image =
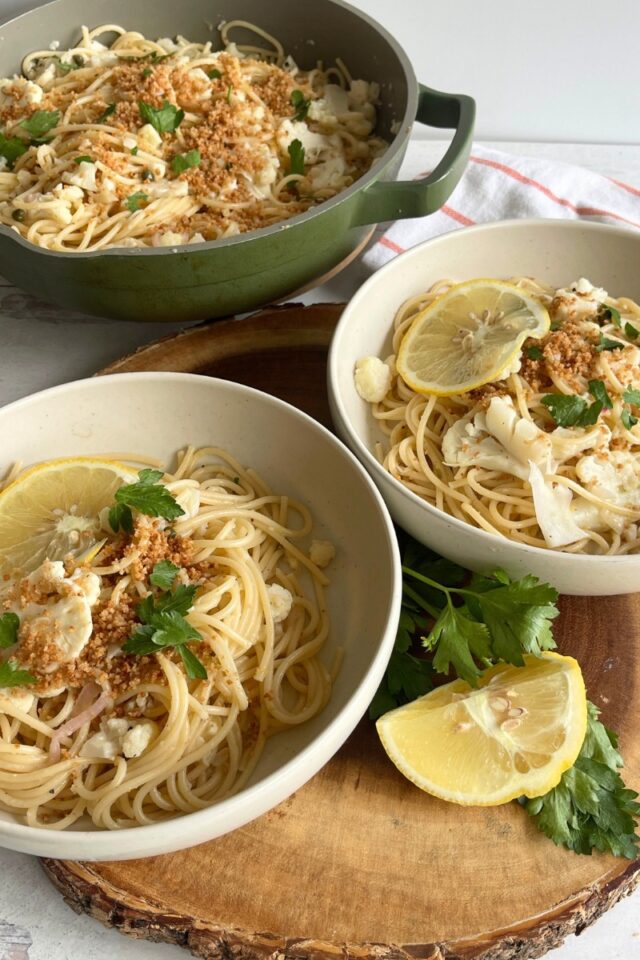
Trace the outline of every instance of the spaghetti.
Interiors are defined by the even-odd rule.
[[[394,319],[393,354],[387,361],[391,385],[381,401],[372,403],[372,413],[386,439],[375,446],[379,461],[398,481],[434,507],[486,531],[525,544],[571,552],[614,555],[640,552],[640,426],[637,422],[640,400],[640,351],[635,343],[640,334],[640,305],[627,298],[612,298],[583,279],[560,291],[525,277],[512,280],[547,306],[551,319],[551,331],[541,340],[525,341],[517,371],[467,394],[445,397],[415,393],[396,373],[393,361],[405,333],[417,314],[454,284],[445,279],[402,305]],[[559,398],[569,398],[572,410],[588,410],[590,423],[583,426],[552,416]]]
[[[330,627],[323,593],[328,581],[320,566],[330,562],[334,550],[328,541],[314,541],[309,550],[302,547],[314,524],[304,504],[273,493],[253,470],[243,468],[230,454],[216,448],[186,449],[176,470],[161,482],[180,507],[181,516],[172,522],[136,513],[132,531],[114,534],[102,516],[103,539],[98,554],[82,563],[47,560],[31,573],[10,583],[2,606],[20,621],[14,649],[0,651],[32,679],[0,691],[0,808],[22,818],[27,825],[61,830],[88,816],[96,827],[111,829],[147,824],[207,807],[246,785],[269,737],[308,720],[322,710],[331,693],[332,679],[320,656]],[[88,608],[90,634],[83,648],[78,635]],[[177,628],[183,629],[183,647],[165,642]],[[146,637],[158,628],[156,653],[144,647]]]
[[[84,26],[78,43],[70,50],[38,50],[24,57],[21,76],[0,80],[0,222],[34,244],[53,251],[87,252],[119,247],[172,246],[229,237],[284,220],[336,195],[360,177],[388,145],[374,134],[379,85],[352,78],[342,61],[303,72],[275,38],[245,21],[233,21],[220,26],[223,51],[214,50],[211,42],[193,43],[184,38],[151,40],[115,24],[89,30]],[[260,43],[238,47],[230,37],[237,27],[253,31]]]

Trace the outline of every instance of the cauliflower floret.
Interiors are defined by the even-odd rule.
[[[80,757],[91,759],[114,759],[121,754],[128,759],[138,757],[145,751],[155,734],[157,729],[154,721],[144,721],[140,723],[135,723],[125,718],[113,718],[102,721],[100,731],[88,739],[80,750]]]
[[[608,295],[606,289],[594,287],[587,278],[582,278],[570,284],[568,288],[557,289],[551,305],[551,312],[555,318],[564,321],[571,319],[585,319],[595,314],[599,305],[605,301]]]
[[[140,149],[154,153],[162,144],[162,137],[151,124],[145,124],[137,131],[138,143]]]
[[[336,552],[334,544],[326,540],[313,540],[310,547],[309,556],[312,563],[321,568],[328,566],[334,558]]]
[[[62,177],[64,182],[78,187],[85,191],[92,192],[96,191],[98,188],[96,181],[96,177],[97,169],[95,163],[84,161],[78,165],[78,170],[71,173],[65,172]]]
[[[578,526],[571,510],[572,491],[560,484],[554,484],[544,476],[536,464],[530,460],[529,482],[531,487],[536,518],[547,545],[553,548],[562,547],[582,539],[586,536],[585,531]]]
[[[277,141],[282,150],[286,152],[291,143],[295,140],[299,140],[305,152],[304,156],[305,164],[314,164],[323,152],[331,146],[331,142],[325,135],[316,133],[310,130],[304,122],[285,119],[280,124],[276,134]]]
[[[357,360],[354,378],[357,392],[365,401],[372,403],[382,401],[389,390],[391,383],[391,371],[388,365],[375,356],[370,356]]]
[[[32,707],[34,700],[34,695],[27,690],[22,689],[18,687],[12,687],[8,688],[0,688],[0,708],[4,711],[9,710],[13,707],[27,714]]]
[[[293,597],[289,590],[276,583],[272,583],[266,587],[269,600],[271,614],[274,624],[282,623],[289,615],[292,607]]]

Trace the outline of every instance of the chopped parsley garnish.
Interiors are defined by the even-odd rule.
[[[640,408],[640,390],[628,387],[624,390],[623,397],[623,403],[630,404]],[[638,417],[632,414],[630,410],[625,407],[621,413],[621,421],[626,430],[631,429],[638,421]]]
[[[116,109],[116,104],[111,102],[107,107],[98,117],[95,122],[98,123],[103,123],[114,113]]]
[[[604,382],[600,380],[590,380],[588,389],[595,402],[589,405],[585,399],[577,395],[547,394],[542,399],[542,403],[546,406],[557,425],[562,427],[579,426],[585,427],[596,423],[602,410],[612,407],[612,402],[607,392]]]
[[[53,111],[37,110],[27,119],[21,121],[20,126],[25,129],[36,142],[41,141],[44,136],[51,130],[59,124],[61,116],[60,110]]]
[[[171,165],[173,172],[178,175],[190,168],[197,167],[201,161],[201,155],[198,149],[193,149],[183,154],[178,154],[172,158]]]
[[[143,78],[147,78],[152,75],[153,71],[151,67],[146,67],[142,72],[142,76]]]
[[[20,623],[19,618],[14,612],[5,612],[0,619],[0,649],[7,649],[15,645],[18,639],[18,632]]]
[[[577,853],[590,855],[594,849],[630,859],[637,857],[640,840],[636,833],[636,819],[640,813],[636,792],[626,788],[618,770],[624,763],[617,749],[617,737],[598,720],[599,711],[592,702],[587,702],[588,720],[587,733],[579,755],[573,766],[564,773],[559,785],[542,797],[520,801],[534,819],[538,828],[558,845],[564,846]]]
[[[208,72],[208,77],[212,80],[219,79],[222,77],[222,73],[217,69],[212,69],[212,70]]]
[[[131,148],[130,153],[132,156],[136,156],[138,154],[138,150],[139,150],[138,146],[133,146],[135,147]]]
[[[169,590],[171,587],[180,568],[169,560],[162,560],[155,564],[149,579],[152,585],[164,590]]]
[[[621,316],[619,311],[614,307],[605,303],[600,303],[596,315],[596,320],[607,322],[613,322],[615,326],[621,326]]]
[[[621,421],[625,429],[629,430],[638,422],[638,418],[632,414],[628,409],[624,408],[621,413]]]
[[[640,331],[635,326],[628,322],[626,322],[624,328],[625,335],[630,339],[633,340],[637,339],[640,335]]]
[[[526,351],[527,357],[532,360],[542,360],[544,355],[542,349],[537,346],[529,346]]]
[[[167,100],[164,100],[162,106],[156,109],[143,101],[138,101],[138,106],[141,116],[147,123],[151,124],[158,133],[174,132],[180,125],[185,115],[183,110],[177,108]]]
[[[115,505],[109,510],[109,523],[115,533],[121,529],[131,533],[133,529],[133,520],[132,509],[149,516],[157,516],[172,520],[184,515],[184,511],[164,485],[158,482],[164,477],[162,471],[147,468],[140,471],[137,482],[121,486],[115,493]]]
[[[599,340],[595,348],[597,352],[618,350],[625,348],[625,343],[605,337],[601,332]]]
[[[168,590],[156,595],[150,594],[135,608],[141,624],[123,646],[123,652],[139,655],[148,655],[160,652],[165,647],[175,647],[181,656],[187,675],[190,679],[207,679],[207,672],[202,662],[184,645],[202,641],[202,636],[185,618],[192,606],[197,585],[186,586],[180,585],[173,591]]]
[[[15,137],[8,138],[0,132],[0,156],[6,160],[9,167],[11,169],[16,160],[26,152],[27,148],[27,144],[21,138]]]
[[[87,155],[83,155],[78,157],[74,159],[75,164],[87,163],[94,164],[95,160],[91,157]]]
[[[26,670],[20,668],[18,663],[15,660],[11,659],[0,664],[0,688],[6,688],[18,686],[30,685],[36,683],[36,677]]]
[[[311,101],[305,98],[303,92],[298,89],[294,89],[291,94],[291,103],[294,108],[294,120],[299,121],[304,120],[307,116],[310,104]]]
[[[128,197],[124,202],[129,211],[133,213],[140,209],[147,203],[149,199],[148,195],[141,191],[138,191]]]
[[[300,140],[295,138],[288,146],[288,153],[290,160],[290,174],[300,175],[304,175],[305,150]]]
[[[640,390],[635,389],[628,386],[624,391],[623,396],[623,401],[640,407]]]
[[[556,589],[530,575],[514,581],[500,569],[489,576],[470,576],[462,568],[440,557],[407,537],[403,551],[403,602],[395,646],[384,678],[368,711],[372,719],[431,690],[434,672],[447,673],[451,670],[474,686],[482,669],[502,660],[522,666],[524,653],[538,655],[555,647],[550,623],[558,614]],[[578,853],[589,854],[595,849],[631,859],[637,857],[640,840],[636,834],[636,819],[640,813],[636,792],[626,788],[618,770],[623,762],[617,751],[616,737],[599,722],[597,708],[588,701],[588,727],[582,749],[573,767],[564,773],[559,784],[544,796],[520,801],[542,831],[556,843]],[[419,643],[432,653],[429,661],[418,655]]]

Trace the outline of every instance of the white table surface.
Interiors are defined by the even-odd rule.
[[[176,325],[140,325],[69,316],[14,289],[0,278],[0,405],[43,388],[88,375],[110,361],[180,326]],[[180,960],[187,955],[181,948],[130,940],[86,917],[73,914],[50,885],[35,859],[8,851],[0,851],[0,932],[4,921],[15,925],[31,936],[30,960],[161,960]],[[563,946],[547,955],[552,960],[640,960],[640,891],[636,892],[577,938],[571,937]],[[640,148],[631,146],[519,143],[485,144],[512,152],[548,157],[582,165],[640,188]],[[338,301],[349,297],[363,278],[363,268],[356,263],[338,277],[302,297],[305,302]],[[443,145],[435,141],[429,146],[434,160],[441,154]],[[0,960],[10,959],[0,939]]]

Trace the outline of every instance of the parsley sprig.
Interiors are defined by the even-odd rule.
[[[121,486],[115,493],[115,504],[109,511],[109,523],[115,533],[122,529],[130,534],[133,530],[133,509],[148,516],[161,517],[171,520],[176,519],[184,514],[184,510],[165,486],[159,482],[163,476],[163,471],[146,468],[138,472],[138,482]]]
[[[62,113],[58,110],[54,111],[37,110],[27,119],[21,121],[20,126],[26,130],[32,138],[32,144],[38,145],[48,141],[44,139],[46,134],[59,124]]]
[[[183,154],[178,154],[173,157],[171,161],[172,171],[178,175],[191,168],[196,167],[201,163],[201,156],[200,151],[196,149],[192,149]]]
[[[290,161],[290,174],[300,175],[304,175],[305,150],[300,140],[295,138],[288,146],[288,153]]]
[[[139,655],[148,655],[161,652],[163,648],[173,647],[177,649],[183,662],[187,676],[191,679],[207,679],[207,670],[198,657],[189,650],[186,644],[202,642],[202,636],[185,618],[192,606],[197,586],[192,584],[187,586],[179,585],[173,590],[166,590],[155,595],[151,593],[137,605],[136,612],[141,624],[123,646],[123,653]],[[159,573],[158,568],[161,564],[157,564],[150,578]],[[166,567],[162,571],[163,577],[168,574]]]
[[[542,797],[533,799],[522,799],[521,803],[536,822],[538,828],[557,844],[581,854],[591,854],[594,849],[630,859],[637,857],[640,839],[636,833],[636,819],[640,813],[636,792],[626,788],[618,770],[624,763],[617,749],[617,737],[598,720],[599,711],[593,703],[588,702],[588,722],[587,733],[580,753],[573,767],[564,773],[558,786]]]
[[[165,99],[160,108],[156,108],[142,101],[138,101],[138,106],[141,116],[145,122],[151,124],[158,133],[173,132],[178,128],[185,116],[184,110],[179,109]]]
[[[542,398],[542,402],[548,409],[555,423],[562,427],[579,426],[586,427],[596,423],[601,412],[612,407],[612,402],[603,380],[589,380],[588,386],[589,392],[593,398],[593,402],[589,404],[586,399],[578,395],[548,394]]]
[[[134,213],[145,206],[149,200],[148,195],[142,191],[137,191],[128,197],[127,197],[124,202],[128,210],[132,213]]]
[[[36,682],[36,678],[29,672],[21,668],[13,658],[0,663],[0,688],[8,688],[16,686],[29,685]],[[0,619],[0,649],[9,649],[17,643],[20,623],[19,617],[14,612],[5,612]]]
[[[431,690],[436,673],[453,673],[475,686],[482,667],[501,661],[522,665],[524,652],[536,655],[555,647],[550,623],[558,614],[556,589],[530,575],[514,581],[500,569],[489,576],[469,576],[462,568],[434,554],[407,537],[403,551],[403,605],[394,649],[385,676],[368,711],[372,719]],[[615,736],[598,721],[598,709],[588,702],[588,726],[584,744],[574,766],[564,773],[559,784],[541,798],[520,800],[537,825],[553,841],[578,853],[589,854],[595,849],[632,859],[638,854],[640,844],[635,821],[640,814],[636,792],[626,788],[619,771],[623,764]],[[432,656],[425,661],[425,648]]]
[[[295,121],[303,121],[307,116],[311,101],[305,98],[303,92],[298,89],[294,89],[291,94],[291,103],[295,111],[293,117]]]
[[[4,134],[0,133],[0,157],[4,158],[7,162],[9,169],[11,169],[17,159],[25,153],[28,147],[24,140],[18,137],[13,137],[7,138]]]

